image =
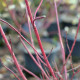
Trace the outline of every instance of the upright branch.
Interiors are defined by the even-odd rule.
[[[79,69],[72,75],[71,80],[73,80],[73,77],[80,72],[80,69]]]
[[[34,44],[32,36],[31,28],[28,16],[27,7],[26,9],[26,16],[29,29],[30,37],[30,39],[33,46]]]
[[[78,33],[80,25],[80,18],[79,20],[78,27],[76,32],[75,39],[72,46],[71,50],[69,50],[69,54],[65,62],[66,63],[62,66],[64,67],[64,65],[66,65],[67,62],[71,55],[75,45]],[[61,74],[62,72],[63,74],[64,69],[62,68]],[[67,43],[67,45],[68,45],[68,44]],[[68,46],[68,48],[69,48],[69,47]]]
[[[0,31],[3,38],[7,47],[8,47],[9,51],[10,52],[16,66],[16,67],[20,74],[23,79],[23,80],[27,80],[27,79],[24,75],[21,69],[17,60],[13,51],[12,50],[10,45],[8,41],[2,28],[0,24]]]
[[[34,42],[32,37],[32,33],[31,33],[31,27],[30,27],[29,17],[28,16],[27,8],[26,8],[26,17],[27,17],[27,21],[28,21],[29,33],[30,33],[30,40],[31,40],[31,44],[32,44],[32,46],[34,46],[35,49]],[[36,55],[36,57],[39,64],[41,65],[41,62],[43,63],[43,65],[47,65],[43,62],[39,55],[36,53],[36,51],[34,51]],[[41,61],[41,62],[40,61]]]
[[[65,62],[65,52],[62,40],[60,28],[58,16],[57,8],[56,1],[54,1],[55,7],[56,17],[57,21],[58,33],[61,46],[62,55],[64,68],[65,72],[65,80],[67,80],[67,70],[65,64],[64,66]]]
[[[34,20],[36,18],[36,14],[38,11],[43,1],[44,0],[41,0],[41,1],[35,12],[34,16]]]
[[[28,53],[35,63],[40,69],[44,74],[47,80],[48,79],[50,78],[48,77],[43,69],[39,63],[38,65],[38,63],[34,57],[30,52],[25,44],[21,38],[20,39],[20,40],[23,45],[27,51]]]
[[[33,19],[30,7],[28,3],[28,0],[25,0],[26,5],[30,19],[33,26],[33,27],[37,40],[42,53],[45,61],[54,79],[55,78],[57,80],[57,79],[54,73],[53,69],[52,69],[50,64],[44,51],[40,38],[38,31],[34,22]]]
[[[66,60],[65,64],[66,64],[69,58],[70,57],[75,45],[77,37],[79,31],[80,23],[80,18],[79,21],[77,31],[75,36],[75,40],[74,41],[70,52]]]

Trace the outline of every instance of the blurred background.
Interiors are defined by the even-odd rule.
[[[52,0],[43,0],[43,2],[41,6],[36,15],[36,18],[43,16],[42,17],[46,16],[44,17],[46,18],[35,20],[35,23],[41,38],[43,46],[47,56],[49,56],[48,59],[52,67],[54,67],[54,59],[56,62],[58,66],[59,64],[59,69],[61,69],[62,65],[62,56],[60,48],[60,44],[58,34],[57,24],[56,21],[56,17],[54,5],[54,1]],[[80,15],[80,0],[57,0],[58,15],[59,19],[60,26],[61,32],[62,37],[64,45],[66,57],[69,53],[71,49],[72,45],[74,41],[77,29]],[[14,27],[20,31],[21,31],[21,33],[29,42],[30,40],[30,36],[28,24],[28,19],[30,24],[32,34],[32,38],[33,38],[34,45],[37,51],[41,54],[41,52],[37,43],[37,40],[33,30],[32,25],[30,22],[29,15],[27,19],[26,12],[26,8],[25,1],[23,0],[0,0],[0,18],[8,22],[9,23]],[[11,29],[8,25],[0,21],[0,25],[1,24],[4,31],[9,42],[11,41],[12,43],[12,48],[20,64],[23,65],[29,70],[41,77],[42,77],[41,73],[39,69],[30,57],[27,52],[22,45],[18,36],[18,33],[17,33]],[[0,33],[0,57],[4,65],[5,65],[15,72],[17,76],[18,75],[19,77],[19,75],[16,70],[16,68],[13,62],[9,51],[8,50],[2,37]],[[74,49],[72,53],[72,59],[71,57],[67,64],[67,68],[68,70],[72,68],[71,67],[70,64],[73,63],[73,66],[74,68],[80,65],[79,58],[80,60],[80,31],[79,31],[76,42]],[[0,64],[0,80],[17,80],[9,71],[5,69],[1,63]],[[28,0],[31,10],[33,18],[35,13],[35,12],[41,0]],[[29,49],[29,50],[33,55],[36,59],[36,57],[32,48],[26,43],[26,44]],[[33,80],[33,77],[24,71],[24,72],[29,79],[29,80]],[[79,75],[79,74],[74,77],[74,80],[79,80],[75,78],[80,76]],[[72,73],[72,72],[70,72],[69,75],[70,78]],[[49,54],[52,49],[51,55],[50,53],[50,57]],[[35,70],[37,69],[38,71]],[[36,80],[35,78],[34,80]]]

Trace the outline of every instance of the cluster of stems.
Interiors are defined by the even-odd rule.
[[[67,45],[70,53],[67,58],[66,60],[65,57],[65,52],[62,40],[60,28],[59,23],[57,8],[56,1],[54,1],[54,4],[56,16],[58,31],[59,38],[61,47],[61,49],[62,55],[61,53],[63,60],[63,66],[61,72],[59,70],[55,61],[55,65],[56,73],[54,69],[55,68],[52,68],[48,60],[48,57],[47,57],[43,48],[39,34],[37,28],[35,24],[35,20],[36,20],[44,18],[44,16],[36,17],[36,13],[37,13],[43,1],[44,0],[41,0],[41,1],[34,14],[34,18],[32,15],[31,9],[29,5],[28,0],[25,0],[26,8],[26,16],[29,29],[30,38],[30,42],[25,38],[21,35],[21,32],[25,35],[27,36],[27,33],[22,29],[20,24],[19,23],[16,19],[15,15],[14,10],[8,10],[10,14],[12,19],[18,28],[19,29],[14,28],[12,25],[0,18],[0,21],[6,24],[13,30],[18,33],[19,37],[20,40],[26,50],[35,63],[40,69],[41,70],[43,79],[50,80],[50,75],[51,73],[51,75],[53,78],[53,80],[59,80],[57,79],[64,80],[64,77],[62,76],[64,71],[65,75],[65,80],[68,80],[67,73],[68,72],[66,66],[66,64],[69,58],[70,57],[76,42],[76,39],[78,34],[80,23],[80,19],[79,22],[75,38],[73,45],[70,51],[67,41]],[[15,55],[12,49],[12,47],[8,41],[4,32],[1,25],[0,26],[0,33],[2,36],[4,40],[7,47],[8,48],[13,60],[14,64],[15,64],[18,71],[23,80],[27,80],[27,79],[23,73],[22,70],[24,70],[39,80],[41,80],[39,77],[30,71],[26,69],[26,68],[19,64]],[[34,31],[34,32],[36,36],[36,38],[38,42],[38,44],[42,53],[42,55],[39,54],[36,49],[34,43],[32,36],[30,23],[31,21],[32,26]],[[37,60],[36,60],[29,50],[28,49],[28,48],[24,42],[24,41],[28,43],[33,49],[36,55]],[[4,65],[4,62],[3,64],[0,58],[0,60],[1,62],[4,67],[8,70],[19,80],[20,80],[19,78],[14,72]],[[71,65],[73,73],[73,75],[71,79],[73,79],[74,75],[78,73],[80,70],[78,70],[75,74],[74,69],[72,63]],[[45,71],[41,65],[42,62],[45,68]],[[8,9],[8,5],[6,1],[7,0],[3,0],[6,2],[7,6]],[[49,70],[49,72],[47,71],[46,66]],[[30,19],[30,22],[29,22],[29,18],[31,18]],[[10,1],[13,2],[13,1],[14,0]],[[44,60],[44,61],[42,60],[43,58]],[[28,18],[28,16],[30,17]],[[50,72],[50,74],[48,73]]]

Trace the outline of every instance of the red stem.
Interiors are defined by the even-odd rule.
[[[75,39],[73,43],[72,47],[68,56],[65,62],[66,63],[62,66],[64,67],[64,65],[66,65],[66,64],[68,60],[71,55],[75,45],[78,33],[80,24],[80,18],[79,21],[77,31],[75,37]],[[64,70],[63,69],[62,67],[61,75],[62,74]]]
[[[40,78],[33,73],[27,69],[20,65],[21,68],[33,76],[39,80],[42,80]]]
[[[49,79],[45,72],[41,66],[42,65],[39,65],[35,58],[33,56],[30,52],[25,44],[21,38],[20,37],[21,42],[29,54],[30,56],[36,64],[41,70],[44,74],[47,79]]]
[[[61,75],[57,65],[55,59],[54,62],[55,64],[54,65],[57,72],[57,74],[60,79],[61,80],[63,80],[62,75]]]
[[[59,23],[58,15],[57,8],[56,1],[54,1],[55,7],[56,17],[57,21],[58,33],[61,46],[62,55],[64,68],[65,72],[65,80],[67,80],[67,70],[65,64],[64,66],[65,62],[65,52],[62,40],[60,28]]]
[[[80,68],[78,71],[77,69],[77,73],[76,71],[72,76],[71,80],[73,80],[73,78],[76,74],[80,72]]]
[[[44,65],[44,68],[46,72],[50,79],[50,76],[49,72]]]
[[[47,16],[38,16],[40,17],[36,17],[33,21],[33,22],[37,20],[45,18]]]
[[[66,64],[69,58],[70,57],[75,45],[77,37],[79,30],[80,24],[80,20],[79,18],[79,22],[77,30],[75,37],[75,39],[70,52],[66,60],[65,64]]]
[[[73,70],[73,76],[75,72],[74,71],[72,63],[71,62],[72,72]]]
[[[32,44],[30,44],[30,42],[28,41],[21,35],[20,32],[15,28],[12,25],[5,21],[4,20],[0,19],[0,21],[4,22],[4,23],[6,23],[7,25],[9,25],[10,28],[18,33],[20,37],[23,39],[32,47],[35,52],[38,53],[39,56],[40,56],[39,58],[40,60],[45,66],[48,66],[40,59],[44,57],[39,54]],[[40,57],[42,57],[40,58]]]
[[[36,14],[38,11],[43,1],[44,0],[41,0],[41,1],[35,12],[34,16],[34,20],[36,18]]]
[[[37,52],[37,51],[31,43],[30,45],[30,42],[25,39],[17,29],[12,26],[12,25],[5,21],[1,19],[0,20],[0,21],[4,22],[6,24],[13,30],[17,32],[21,38],[25,40],[33,49],[36,53],[38,53],[38,55],[42,58],[44,57],[42,56]]]
[[[31,29],[28,17],[27,7],[26,9],[26,15],[27,17],[29,30],[31,42],[33,46],[34,46],[34,44],[32,36]],[[35,52],[38,63],[41,64],[40,61],[46,66],[46,65],[38,55],[36,52]],[[35,48],[36,47],[34,47],[34,48]]]
[[[27,0],[25,0],[26,5],[28,12],[32,25],[33,25],[33,19],[30,8]]]
[[[30,19],[33,26],[33,27],[37,40],[42,53],[45,61],[53,77],[57,80],[57,79],[52,68],[51,67],[51,66],[47,58],[42,45],[39,34],[35,25],[33,21],[33,17],[32,16],[30,7],[28,3],[28,0],[25,0],[26,5]]]
[[[32,37],[31,28],[28,16],[27,7],[26,9],[26,14],[28,26],[29,27],[30,39],[33,46],[34,46],[33,38]]]
[[[5,33],[4,33],[2,28],[0,24],[0,28],[1,34],[4,40],[7,47],[8,47],[9,51],[10,52],[12,57],[14,61],[18,71],[19,71],[20,74],[23,79],[23,80],[27,80],[22,71],[16,58],[14,53],[13,52],[9,43],[5,35]]]

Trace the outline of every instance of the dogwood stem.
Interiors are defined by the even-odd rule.
[[[34,23],[31,11],[30,7],[28,3],[28,0],[25,0],[26,5],[30,19],[33,26],[33,27],[37,40],[42,53],[45,61],[54,79],[55,78],[55,80],[57,80],[56,76],[55,76],[54,71],[51,66],[44,51],[40,38],[38,31],[35,24]]]
[[[61,46],[62,55],[64,68],[65,72],[65,80],[67,80],[67,70],[65,64],[64,66],[65,62],[65,52],[62,40],[60,28],[59,24],[58,15],[57,8],[56,1],[54,1],[55,7],[56,17],[57,21],[58,33]]]
[[[0,24],[0,31],[3,38],[7,47],[8,47],[9,51],[10,52],[12,57],[14,61],[18,71],[19,71],[20,74],[23,79],[23,80],[27,80],[27,79],[24,75],[22,71],[16,58],[14,52],[13,52],[9,43],[5,35],[5,33],[4,33],[2,28]]]

